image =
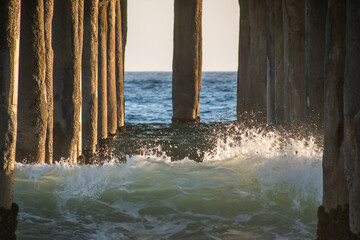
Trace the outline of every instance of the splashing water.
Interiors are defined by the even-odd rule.
[[[199,130],[192,135],[186,132],[187,140],[182,138],[180,132],[185,131],[183,125],[143,125],[137,124],[129,127],[128,132],[114,143],[114,156],[101,166],[91,166],[69,165],[63,162],[52,165],[30,165],[16,164],[15,191],[15,200],[20,206],[19,224],[17,233],[18,239],[314,239],[317,221],[316,211],[322,200],[322,172],[321,168],[322,148],[318,146],[313,138],[291,138],[278,131],[267,131],[263,129],[247,128],[228,124],[225,130],[217,125],[212,127],[195,125]],[[196,156],[202,158],[193,161],[188,151],[190,147],[196,152]],[[132,134],[138,135],[139,130],[143,135],[135,139]],[[128,152],[124,157],[126,161],[121,160],[126,148]]]

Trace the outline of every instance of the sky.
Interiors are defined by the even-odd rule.
[[[173,39],[174,0],[128,0],[128,35],[125,56],[125,71],[172,71]],[[203,65],[202,67],[203,71],[237,71],[238,63],[239,20],[239,9],[238,0],[203,0]]]

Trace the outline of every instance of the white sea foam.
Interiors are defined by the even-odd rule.
[[[44,219],[53,218],[53,222],[46,221],[41,227],[61,231],[61,226],[67,226],[70,232],[78,232],[77,239],[129,239],[178,238],[196,236],[204,236],[209,239],[218,239],[235,234],[250,238],[264,238],[287,239],[291,237],[283,232],[291,232],[302,239],[313,238],[316,206],[320,204],[322,196],[322,176],[321,165],[322,149],[316,145],[312,138],[305,139],[285,138],[276,132],[267,132],[257,129],[236,130],[233,134],[218,138],[213,150],[205,152],[203,162],[196,162],[186,158],[174,162],[162,151],[161,146],[152,149],[147,147],[140,155],[127,156],[126,163],[121,163],[114,157],[101,166],[69,165],[64,161],[53,165],[39,164],[32,165],[16,164],[15,193],[15,201],[19,203],[22,214],[19,230],[25,233],[39,224]],[[310,215],[307,213],[309,208],[313,210]]]

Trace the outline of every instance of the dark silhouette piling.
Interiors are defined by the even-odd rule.
[[[324,70],[325,40],[326,24],[327,4],[327,0],[319,0],[315,1],[307,0],[305,2],[305,75],[306,107],[305,117],[307,121],[318,125],[318,127],[322,127],[323,123],[324,97]]]
[[[305,40],[305,5],[304,1],[292,0],[283,0],[282,5],[283,13],[284,53],[284,119],[286,124],[289,125],[296,122],[301,123],[304,121],[305,109],[305,95],[304,72],[304,68],[305,54],[304,50]]]
[[[345,170],[349,194],[349,210],[350,218],[349,222],[351,231],[356,234],[360,234],[360,66],[360,13],[360,2],[356,0],[346,0],[346,55],[345,68],[344,91],[344,150]]]
[[[251,110],[249,102],[250,100],[250,93],[249,70],[249,60],[248,62],[249,54],[250,35],[249,16],[249,0],[239,0],[240,8],[240,21],[239,26],[240,24],[239,39],[239,62],[238,66],[237,87],[237,114],[238,120],[244,112],[250,112]]]
[[[199,102],[200,98],[201,80],[202,54],[202,0],[175,0],[174,40],[173,67],[173,75],[172,79],[173,83],[172,89],[173,115],[172,122],[195,122],[200,120]]]

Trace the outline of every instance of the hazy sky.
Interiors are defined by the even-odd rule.
[[[174,0],[128,0],[128,37],[126,50],[125,71],[172,71],[173,37]],[[238,0],[203,0],[203,71],[236,71],[238,63],[239,14]]]

